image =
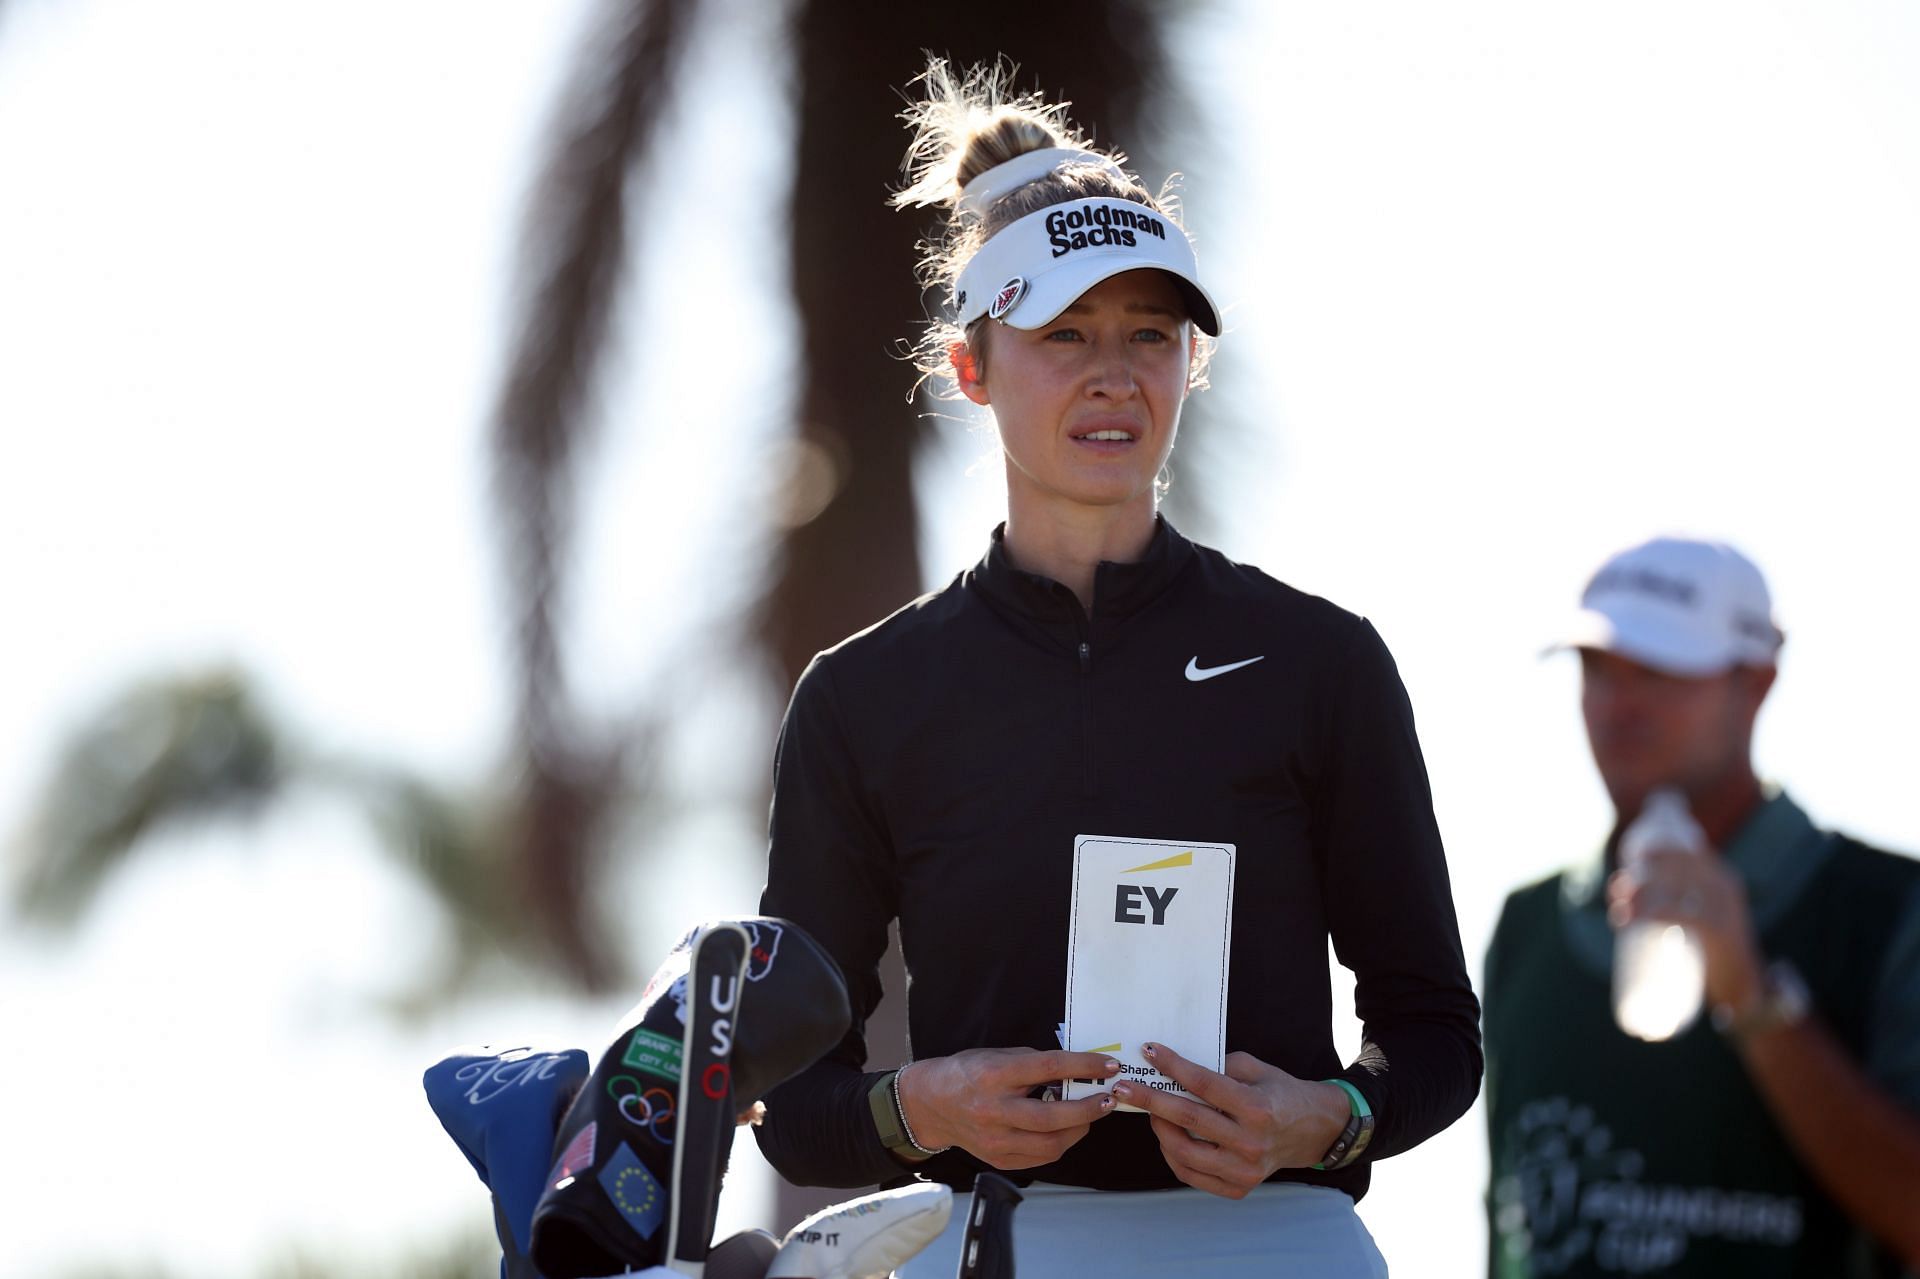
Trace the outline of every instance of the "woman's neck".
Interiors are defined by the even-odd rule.
[[[1132,562],[1142,558],[1155,532],[1155,512],[1152,503],[1109,508],[1077,508],[1071,511],[1038,513],[1010,510],[1003,543],[1014,566],[1059,582],[1073,592],[1084,610],[1091,616],[1096,569],[1101,561]]]

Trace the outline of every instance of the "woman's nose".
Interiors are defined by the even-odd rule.
[[[1096,364],[1089,381],[1089,392],[1119,398],[1127,398],[1138,388],[1124,347],[1100,353],[1096,355]]]

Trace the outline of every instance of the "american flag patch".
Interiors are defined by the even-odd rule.
[[[594,1159],[597,1122],[590,1122],[573,1138],[562,1152],[548,1179],[549,1188],[559,1189],[561,1183],[570,1181],[591,1166]]]

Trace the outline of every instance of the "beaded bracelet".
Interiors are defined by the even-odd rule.
[[[906,1117],[900,1096],[900,1080],[906,1069],[914,1063],[909,1062],[893,1072],[890,1085],[893,1104],[901,1133],[913,1151],[923,1158],[945,1153],[952,1146],[936,1149],[930,1149],[923,1146],[914,1135]]]

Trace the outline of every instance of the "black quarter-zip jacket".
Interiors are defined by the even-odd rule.
[[[856,1023],[838,1049],[772,1093],[758,1139],[771,1164],[794,1183],[852,1187],[898,1179],[905,1171],[880,1145],[868,1108],[864,1021],[882,997],[877,967],[896,917],[909,976],[909,1034],[915,1058],[989,1045],[1054,1049],[1063,1016],[1074,839],[1081,833],[1236,845],[1226,1045],[1306,1079],[1347,1078],[1367,1096],[1377,1124],[1365,1161],[1334,1174],[1287,1168],[1272,1178],[1337,1186],[1358,1199],[1368,1184],[1367,1162],[1410,1148],[1457,1118],[1474,1099],[1481,1072],[1478,1008],[1465,968],[1445,862],[1410,706],[1390,653],[1367,621],[1187,540],[1161,520],[1143,560],[1099,565],[1090,616],[1064,585],[1012,567],[999,529],[984,560],[951,583],[816,657],[796,686],[778,745],[764,912],[798,921],[832,953],[846,974]],[[1119,1190],[1175,1186],[1144,1115],[1107,1115],[1059,1160],[1016,1178]],[[1365,1043],[1358,1061],[1343,1065],[1332,1046],[1327,938],[1352,972]],[[925,1176],[963,1186],[986,1165],[958,1149],[915,1167]]]

